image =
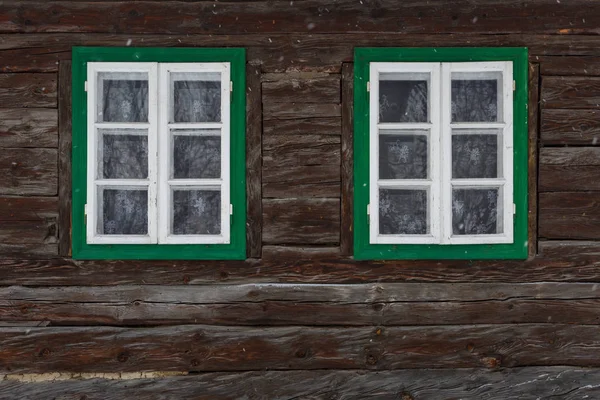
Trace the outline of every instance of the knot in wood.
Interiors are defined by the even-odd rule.
[[[483,357],[482,360],[483,364],[488,368],[496,368],[500,366],[501,364],[501,359],[498,357]]]
[[[184,275],[183,277],[183,281],[185,284],[189,284],[190,280],[190,277],[188,275]]]
[[[51,350],[49,348],[45,348],[41,350],[39,354],[40,357],[47,357],[51,355]]]
[[[197,359],[192,359],[190,363],[192,367],[198,367],[200,363],[199,362]]]
[[[128,360],[129,356],[126,352],[122,352],[117,356],[117,360],[120,362],[126,362]]]
[[[228,278],[229,277],[229,273],[226,271],[221,271],[220,274],[220,278],[223,280]]]
[[[298,358],[305,358],[307,355],[307,351],[304,349],[300,349],[296,351],[295,356]]]
[[[375,334],[378,336],[379,336],[383,333],[383,329],[382,328],[378,328],[375,330]]]
[[[367,354],[366,361],[367,364],[370,365],[375,365],[377,362],[378,361],[376,357],[372,354]]]
[[[473,343],[468,343],[466,347],[467,350],[472,353],[473,352],[475,347]]]
[[[384,306],[384,305],[380,303],[376,303],[375,305],[374,303],[372,307],[374,311],[378,312],[382,310],[383,310]]]
[[[414,398],[410,393],[406,392],[402,392],[401,395],[401,400],[414,400]]]

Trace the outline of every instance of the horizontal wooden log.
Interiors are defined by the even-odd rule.
[[[315,259],[333,259],[340,258],[341,253],[339,247],[307,246],[282,246],[272,245],[270,246],[263,246],[262,259],[268,261],[287,259],[298,259],[307,258],[312,260]]]
[[[495,371],[484,369],[421,369],[372,372],[364,370],[354,371],[335,370],[327,371],[263,371],[236,373],[203,373],[186,376],[133,379],[96,378],[92,379],[65,379],[61,376],[54,376],[52,380],[37,382],[28,382],[9,375],[8,379],[0,382],[0,397],[45,400],[56,399],[118,400],[129,398],[149,400],[169,398],[196,398],[201,392],[203,397],[218,400],[227,400],[247,397],[249,393],[258,393],[260,398],[282,399],[303,398],[309,399],[328,398],[394,400],[420,399],[437,400],[457,399],[472,400],[536,399],[559,398],[563,400],[576,400],[600,397],[600,389],[597,384],[600,377],[600,369],[580,369],[569,367],[523,367]]]
[[[544,238],[555,239],[600,239],[600,224],[597,223],[600,219],[600,192],[556,192],[554,193],[541,193],[539,197],[539,236]]]
[[[330,117],[341,117],[341,106],[338,104],[323,104],[301,103],[267,103],[263,105],[263,117],[265,120],[276,119],[282,120],[291,119],[323,118]]]
[[[0,194],[15,195],[57,195],[58,158],[56,149],[3,149],[0,153]]]
[[[21,73],[19,74],[0,74],[0,107],[5,108],[25,107],[34,108],[55,108],[57,105],[57,79],[56,74],[41,74]]]
[[[262,192],[263,198],[287,198],[310,197],[324,197],[332,198],[340,196],[340,166],[335,165],[315,165],[309,166],[303,165],[297,166],[291,165],[284,168],[276,168],[266,167],[263,169],[262,182]]]
[[[540,151],[540,164],[544,165],[577,166],[600,166],[600,147],[590,147],[588,148],[545,148]]]
[[[6,221],[20,221],[31,220],[36,221],[52,218],[57,218],[58,214],[58,197],[0,197],[0,223]]]
[[[45,243],[41,244],[39,243],[22,243],[16,244],[0,243],[0,258],[4,259],[8,258],[37,259],[53,257],[58,256],[58,244],[54,243],[49,244]]]
[[[600,145],[600,111],[592,110],[580,110],[544,109],[541,115],[541,143],[544,145],[580,145],[589,146]]]
[[[600,76],[600,57],[594,56],[557,57],[547,56],[542,56],[535,59],[540,63],[541,74],[544,75],[571,76]]]
[[[277,32],[328,33],[352,31],[361,32],[437,33],[442,32],[512,33],[517,32],[557,34],[584,33],[598,34],[598,28],[593,22],[600,18],[598,7],[586,0],[573,0],[561,4],[550,0],[544,0],[525,4],[513,0],[504,2],[496,0],[479,1],[476,7],[466,0],[458,0],[449,5],[445,2],[424,3],[417,1],[398,2],[387,0],[372,4],[341,0],[333,4],[317,0],[295,2],[241,1],[215,4],[209,1],[182,2],[170,5],[154,1],[111,3],[88,1],[84,2],[32,1],[25,3],[12,0],[3,2],[0,8],[0,31],[13,33],[36,32],[105,32],[181,34],[191,33],[214,34],[222,33],[239,34],[258,32],[273,33]],[[119,14],[118,20],[112,17]],[[241,15],[245,18],[234,18]]]
[[[57,234],[56,219],[49,219],[45,221],[2,221],[0,228],[0,243],[9,244],[53,244],[57,242]]]
[[[205,325],[144,328],[91,327],[0,328],[0,339],[3,344],[3,355],[0,367],[4,373],[82,372],[134,372],[154,370],[163,371],[237,371],[267,369],[366,369],[437,368],[488,368],[553,365],[599,367],[600,363],[598,338],[600,326],[555,324],[523,324],[519,325],[487,325],[400,327],[274,327],[269,329],[246,327],[222,327]]]
[[[44,109],[0,109],[0,148],[36,147],[39,148],[49,147],[54,148],[58,146],[58,127],[57,114],[56,110]]]
[[[290,78],[262,83],[263,102],[268,103],[289,103],[290,99],[297,103],[317,103],[321,104],[326,103],[340,103],[340,75],[332,76],[307,79]]]
[[[263,242],[267,244],[330,244],[339,243],[340,205],[340,199],[264,199],[263,204]]]
[[[541,102],[543,108],[572,109],[600,109],[600,77],[562,77],[548,76],[542,78],[541,93]]]
[[[263,135],[270,135],[283,134],[288,135],[340,135],[341,129],[341,121],[339,117],[326,118],[285,119],[275,119],[265,120],[263,124]]]
[[[600,242],[596,241],[554,241],[543,240],[538,243],[539,252],[543,257],[552,258],[558,258],[566,256],[600,256]]]
[[[266,136],[263,136],[263,173],[268,174],[267,169],[273,169],[288,168],[294,166],[321,166],[326,165],[335,168],[339,171],[340,166],[341,150],[340,144],[341,140],[339,136],[329,135],[306,135],[298,136],[278,135]]]
[[[254,325],[282,326],[289,325],[328,326],[353,326],[376,325],[386,326],[533,323],[600,324],[597,310],[600,305],[600,288],[594,283],[478,284],[389,283],[363,285],[328,285],[262,284],[207,286],[198,287],[174,286],[62,287],[40,288],[11,287],[0,289],[0,322],[45,322],[53,326],[68,325],[153,326],[175,324]]]
[[[581,191],[600,190],[600,151],[600,147],[590,148],[542,148],[540,154],[539,179],[539,191]]]

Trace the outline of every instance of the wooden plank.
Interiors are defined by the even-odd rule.
[[[541,255],[547,258],[558,258],[566,256],[578,256],[582,255],[589,256],[600,256],[600,242],[594,241],[540,241],[539,246],[539,250]]]
[[[0,242],[6,244],[52,244],[57,242],[56,223],[54,219],[47,219],[49,220],[19,221],[2,221],[0,228]]]
[[[57,218],[58,214],[58,201],[57,197],[5,197],[0,197],[0,222],[9,221],[38,221],[50,218]]]
[[[589,147],[591,148],[545,148],[541,150],[540,167],[539,177],[540,183],[540,191],[581,191],[600,190],[600,180],[596,178],[600,175],[600,148]]]
[[[264,246],[263,249],[262,259],[265,261],[279,261],[287,259],[300,259],[304,258],[315,259],[335,259],[340,257],[340,247],[306,246],[282,246],[272,245],[270,246]]]
[[[41,32],[104,32],[182,34],[190,33],[213,34],[225,33],[231,34],[291,32],[312,33],[333,33],[351,30],[361,32],[382,32],[391,31],[405,33],[500,33],[598,34],[598,27],[592,22],[600,19],[600,10],[588,0],[572,0],[561,4],[551,0],[542,0],[525,4],[519,1],[480,0],[475,11],[468,0],[458,0],[449,5],[445,2],[424,3],[419,1],[398,2],[387,0],[374,4],[366,3],[361,4],[350,0],[340,0],[332,4],[317,0],[308,0],[291,4],[287,2],[247,1],[215,4],[209,1],[182,2],[176,6],[154,1],[104,3],[92,1],[71,2],[49,1],[32,1],[25,3],[15,0],[3,1],[0,10],[0,31],[10,33]],[[121,15],[119,19],[112,18],[113,15]],[[234,19],[242,14],[244,18]],[[439,15],[449,15],[441,19]]]
[[[307,79],[300,79],[292,77],[275,81],[263,82],[262,87],[264,103],[289,103],[290,99],[297,103],[317,103],[321,104],[326,103],[340,103],[340,75],[334,75],[332,76],[322,77]]]
[[[0,151],[0,194],[17,195],[57,195],[57,149],[11,149]]]
[[[264,199],[263,204],[263,242],[267,244],[339,244],[340,212],[340,199]]]
[[[541,119],[541,141],[543,145],[583,145],[587,146],[600,145],[600,111],[592,110],[576,110],[549,109],[542,110]]]
[[[338,104],[322,104],[300,103],[265,103],[263,109],[263,117],[265,120],[276,119],[282,120],[289,119],[303,119],[312,118],[341,117],[341,106]]]
[[[541,99],[543,108],[576,109],[600,109],[600,77],[563,77],[547,76],[542,78]]]
[[[537,252],[537,231],[538,227],[537,223],[538,217],[537,207],[538,199],[538,149],[539,127],[539,102],[540,90],[539,83],[540,77],[539,64],[529,63],[528,95],[529,99],[528,114],[528,136],[529,140],[528,147],[528,194],[528,241],[529,257],[534,257]]]
[[[264,135],[274,135],[278,134],[293,135],[306,135],[310,134],[317,135],[341,135],[341,119],[338,117],[326,117],[324,118],[313,118],[291,119],[271,119],[264,121],[263,128]]]
[[[545,165],[574,166],[600,166],[600,148],[596,147],[585,147],[581,148],[546,148],[541,150],[540,157],[540,164]]]
[[[600,218],[600,192],[555,192],[553,193],[541,193],[539,200],[540,219],[539,220],[539,233],[540,237],[552,239],[600,239],[600,226],[597,222]]]
[[[337,165],[303,165],[297,166],[293,165],[282,168],[273,168],[265,167],[263,171],[263,198],[281,198],[320,197],[331,198],[340,196],[340,167]]]
[[[56,108],[57,104],[57,79],[56,74],[46,73],[42,74],[22,73],[17,74],[0,74],[0,107],[5,108],[17,108],[21,107],[38,108]]]
[[[55,243],[46,244],[48,243],[39,244],[41,243],[20,243],[14,244],[4,243],[0,243],[0,259],[14,258],[29,259],[41,259],[58,256],[58,245]]]
[[[300,369],[356,369],[447,368],[490,368],[550,365],[598,367],[600,362],[597,338],[600,333],[600,326],[556,324],[523,324],[519,325],[486,325],[399,327],[274,327],[269,329],[249,327],[222,327],[205,325],[144,328],[91,327],[28,327],[0,328],[0,339],[3,344],[2,368],[3,373],[86,372],[194,371],[237,371],[267,369],[287,370]]]
[[[340,137],[331,135],[310,135],[296,136],[280,135],[266,136],[263,137],[263,173],[268,174],[267,169],[271,169],[288,168],[289,166],[324,165],[335,166],[339,172],[340,160]]]
[[[71,148],[72,143],[71,136],[72,125],[71,118],[72,113],[71,94],[71,61],[64,61],[60,63],[59,78],[58,108],[59,124],[59,140],[58,167],[59,181],[58,185],[59,197],[59,218],[58,222],[59,248],[60,255],[68,257],[71,253],[71,209],[72,187]]]
[[[11,322],[47,322],[53,326],[70,325],[154,326],[178,324],[202,324],[236,326],[299,326],[397,326],[424,325],[556,323],[596,325],[600,324],[597,311],[600,304],[600,289],[596,283],[546,283],[529,284],[472,284],[418,283],[338,285],[256,284],[189,287],[185,286],[51,287],[45,288],[12,287],[0,289],[0,320]],[[319,257],[333,249],[310,248],[311,255]],[[281,250],[277,256],[293,254]]]
[[[44,109],[0,109],[0,148],[20,148],[18,147],[56,148],[58,144],[58,127],[57,114],[56,110]]]
[[[594,56],[572,56],[568,57],[546,56],[542,56],[535,59],[540,63],[541,73],[543,75],[572,76],[600,76],[600,57]]]
[[[342,114],[341,159],[341,180],[342,184],[341,201],[341,229],[340,244],[341,254],[345,256],[349,256],[353,254],[353,151],[353,134],[354,130],[353,121],[353,82],[354,76],[352,64],[344,63],[342,69]]]
[[[259,66],[252,65],[248,65],[246,69],[246,116],[247,120],[246,135],[246,186],[247,206],[246,227],[247,255],[250,257],[260,258],[261,253],[262,235],[262,189],[261,185],[262,179],[262,114],[261,75]]]
[[[197,398],[200,392],[205,399],[224,400],[248,397],[248,393],[258,393],[266,398],[279,399],[324,399],[341,398],[354,400],[363,399],[392,400],[426,399],[433,400],[462,399],[466,400],[547,399],[558,397],[562,400],[576,400],[600,397],[600,389],[597,384],[600,374],[598,369],[581,369],[569,367],[522,367],[495,371],[487,369],[423,369],[384,371],[375,372],[366,370],[347,371],[341,370],[317,371],[265,371],[222,373],[203,373],[186,376],[127,379],[100,378],[70,379],[54,376],[51,380],[30,382],[13,375],[0,382],[0,397],[27,399],[54,399],[58,396],[65,399],[116,400],[131,398],[150,400],[169,398]]]

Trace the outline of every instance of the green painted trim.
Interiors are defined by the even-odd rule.
[[[355,79],[354,86],[354,259],[526,259],[528,252],[528,159],[528,139],[527,116],[528,92],[528,48],[356,48],[354,62]],[[514,79],[516,83],[513,108],[514,174],[514,202],[516,206],[516,214],[514,218],[514,242],[510,244],[454,245],[403,245],[369,244],[369,225],[366,209],[369,202],[369,104],[366,83],[369,79],[370,62],[470,62],[472,61],[512,61]]]
[[[73,188],[72,211],[72,258],[77,259],[102,259],[125,260],[129,259],[214,260],[242,260],[246,258],[246,241],[245,226],[246,222],[245,159],[245,131],[246,127],[245,108],[245,48],[142,48],[120,47],[73,47],[72,72],[72,100],[73,104],[72,125],[72,180]],[[121,245],[86,244],[84,212],[87,180],[86,170],[87,128],[87,99],[84,86],[87,76],[87,62],[229,62],[231,66],[231,79],[234,83],[231,106],[231,202],[234,211],[231,228],[231,242],[226,244],[186,245],[179,244]]]

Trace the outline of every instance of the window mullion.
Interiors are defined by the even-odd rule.
[[[171,157],[170,135],[168,127],[168,112],[170,105],[171,99],[169,95],[169,89],[168,85],[169,79],[168,65],[160,63],[158,67],[158,95],[162,102],[161,107],[158,107],[158,147],[157,152],[158,178],[158,194],[157,198],[158,210],[158,224],[159,228],[158,237],[158,243],[165,243],[170,230],[170,206],[171,190],[168,182],[170,161]]]
[[[440,144],[441,166],[441,178],[439,183],[441,200],[440,214],[441,228],[440,243],[445,244],[450,242],[452,231],[452,204],[451,200],[452,196],[451,178],[452,168],[451,127],[450,129],[451,117],[451,63],[441,63],[440,97],[441,101],[440,113],[441,125]]]
[[[152,243],[158,243],[158,203],[157,199],[158,193],[158,120],[158,109],[159,111],[158,100],[159,96],[158,89],[158,63],[153,63],[149,72],[149,111],[148,118],[149,122],[148,139],[148,167],[149,189],[148,232]]]

